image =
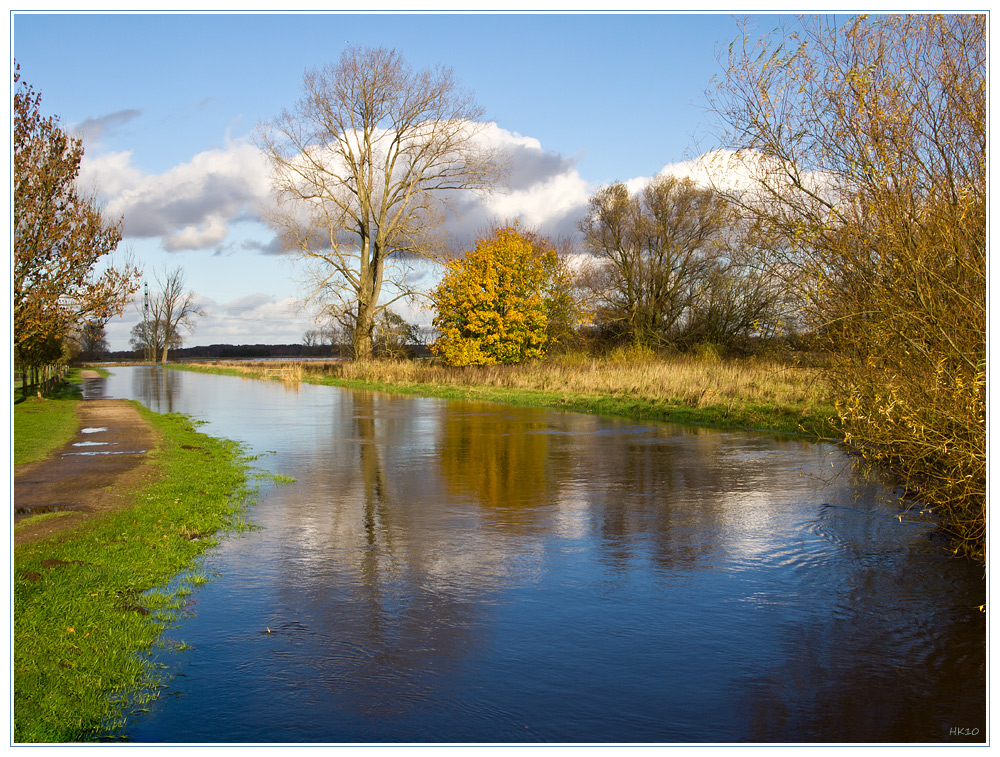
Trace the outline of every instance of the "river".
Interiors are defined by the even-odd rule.
[[[986,602],[982,568],[949,556],[928,515],[900,511],[886,488],[861,478],[837,446],[795,438],[474,403],[397,396],[141,367],[117,368],[94,394],[138,400],[157,412],[181,412],[205,423],[201,431],[243,442],[263,469],[294,478],[296,483],[264,486],[249,517],[261,530],[227,538],[203,559],[213,580],[195,591],[186,615],[164,635],[187,648],[155,653],[171,679],[149,711],[130,718],[126,733],[133,742],[443,743],[960,743],[986,740]]]

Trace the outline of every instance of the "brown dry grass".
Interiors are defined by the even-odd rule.
[[[379,386],[413,387],[417,385],[463,389],[487,388],[515,392],[548,392],[566,396],[605,397],[647,403],[671,403],[691,408],[748,405],[794,410],[804,416],[833,415],[832,402],[819,370],[775,359],[706,360],[688,356],[657,357],[638,352],[618,352],[604,358],[574,353],[530,364],[452,367],[431,360],[355,362],[351,361],[262,363],[236,361],[212,363],[213,367],[249,376],[263,377],[265,368],[273,377],[275,369],[288,368],[287,377],[293,380],[341,380]]]

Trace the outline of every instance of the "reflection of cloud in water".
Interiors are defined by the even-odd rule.
[[[949,559],[928,547],[927,530],[880,507],[877,492],[830,467],[846,459],[832,447],[792,439],[471,403],[422,400],[304,386],[293,392],[271,384],[185,374],[184,398],[211,399],[224,410],[182,409],[275,454],[266,464],[296,481],[270,490],[250,518],[264,530],[222,543],[219,580],[209,585],[199,612],[208,628],[193,647],[181,695],[160,703],[172,715],[157,739],[195,734],[280,741],[462,738],[471,741],[522,737],[527,723],[552,741],[716,739],[727,741],[879,737],[868,729],[885,698],[917,690],[913,716],[891,707],[892,734],[977,712],[983,695],[976,667],[983,659],[977,576],[966,582]]]

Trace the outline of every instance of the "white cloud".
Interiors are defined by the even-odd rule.
[[[478,137],[486,146],[504,150],[508,158],[509,173],[506,185],[483,197],[468,195],[460,196],[454,203],[459,213],[457,218],[449,221],[449,230],[459,241],[467,242],[494,223],[518,221],[527,227],[551,236],[563,236],[574,233],[593,189],[580,175],[576,167],[576,160],[544,149],[539,141],[501,128],[495,124],[489,124]]]
[[[195,302],[204,312],[203,316],[194,318],[194,331],[182,330],[183,346],[218,344],[296,344],[301,342],[304,332],[313,326],[313,317],[308,313],[300,311],[298,301],[293,297],[278,298],[266,293],[255,293],[220,303],[205,295],[195,292]],[[141,292],[131,307],[127,309],[121,318],[114,319],[107,324],[106,333],[112,350],[128,350],[131,328],[141,320]]]
[[[701,186],[744,195],[749,198],[755,193],[759,193],[763,182],[772,187],[786,187],[791,191],[785,167],[776,160],[756,151],[739,152],[721,149],[707,152],[691,160],[666,165],[659,174],[691,179]],[[834,195],[836,187],[833,176],[820,171],[802,171],[800,175],[804,185],[817,194]]]
[[[224,148],[204,152],[162,174],[144,174],[133,165],[131,153],[113,153],[85,158],[81,171],[81,186],[97,186],[106,200],[106,213],[110,218],[123,217],[125,238],[160,238],[165,249],[171,251],[208,248],[223,242],[229,234],[231,224],[238,219],[256,216],[269,193],[266,167],[259,151],[249,143],[232,143]]]
[[[591,189],[575,170],[562,172],[543,180],[539,180],[524,189],[492,197],[486,203],[486,211],[503,219],[518,219],[528,227],[556,236],[572,231],[585,211]]]
[[[109,217],[123,217],[125,239],[158,239],[166,251],[209,249],[225,243],[236,221],[255,218],[270,196],[267,166],[259,150],[247,142],[234,142],[221,149],[207,150],[162,174],[146,174],[136,167],[131,151],[86,156],[81,171],[81,186],[100,189]],[[539,141],[488,124],[479,137],[488,146],[505,149],[509,157],[509,180],[507,186],[483,197],[466,192],[454,198],[458,216],[447,219],[448,232],[462,241],[484,230],[491,222],[516,220],[543,233],[562,235],[574,233],[592,189],[577,171],[575,160],[544,149]],[[261,240],[260,249],[269,247],[272,240]]]
[[[143,173],[132,165],[132,151],[106,153],[95,158],[86,152],[81,165],[78,181],[79,185],[86,191],[98,192],[106,201],[114,198],[143,181]]]
[[[169,251],[173,251],[189,249],[201,249],[211,247],[222,243],[228,235],[229,231],[226,215],[219,213],[207,215],[200,224],[186,226],[175,233],[169,234],[163,238],[164,247]]]

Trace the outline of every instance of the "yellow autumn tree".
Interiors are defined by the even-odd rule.
[[[444,277],[432,295],[437,314],[433,323],[440,333],[431,350],[451,365],[513,364],[542,358],[558,332],[553,328],[558,320],[562,326],[573,319],[574,307],[568,271],[551,245],[535,234],[519,231],[516,226],[495,229],[461,257],[448,263]]]

